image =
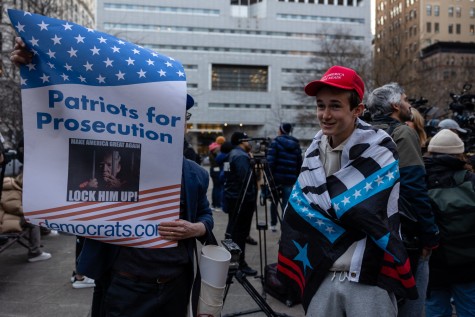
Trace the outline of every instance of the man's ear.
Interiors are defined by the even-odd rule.
[[[391,105],[392,109],[393,107],[393,112],[398,112],[400,109],[400,105],[398,103],[394,103],[392,104]]]
[[[354,117],[358,117],[362,115],[364,111],[364,105],[365,104],[361,103],[354,109]]]

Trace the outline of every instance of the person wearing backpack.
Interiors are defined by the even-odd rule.
[[[475,316],[475,184],[475,175],[464,155],[464,143],[457,134],[447,129],[442,129],[431,140],[428,147],[428,152],[424,158],[427,174],[427,182],[436,220],[440,229],[440,247],[434,250],[430,260],[429,283],[425,305],[426,311],[426,317],[445,316],[452,316],[451,298],[454,299],[457,317]]]

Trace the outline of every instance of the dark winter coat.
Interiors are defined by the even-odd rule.
[[[433,154],[424,158],[427,174],[427,179],[428,189],[439,188],[449,188],[455,186],[453,179],[454,173],[464,169],[465,162],[451,155],[441,154]],[[463,266],[451,267],[439,256],[438,249],[434,249],[430,261],[429,289],[439,286],[446,286],[453,283],[462,283],[475,281],[475,263],[467,263]],[[465,177],[465,181],[471,181],[475,189],[475,174],[469,171]],[[475,244],[472,238],[468,238],[467,245],[471,245]],[[443,239],[440,246],[443,247]]]
[[[266,157],[276,185],[294,185],[300,172],[300,170],[302,163],[302,154],[299,142],[296,138],[288,135],[282,135],[275,138],[268,149]]]

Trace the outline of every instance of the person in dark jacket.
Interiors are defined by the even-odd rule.
[[[441,229],[441,242],[440,247],[434,250],[430,260],[429,283],[425,308],[426,317],[445,316],[453,316],[451,298],[454,299],[457,316],[475,316],[475,260],[467,254],[469,250],[459,255],[465,257],[459,259],[456,264],[455,259],[447,259],[446,252],[448,245],[456,243],[456,236],[451,236],[449,241],[446,233]],[[428,147],[429,151],[424,158],[427,174],[428,189],[441,188],[450,188],[455,186],[454,177],[456,172],[467,170],[463,181],[470,181],[475,190],[475,175],[469,163],[464,156],[464,143],[457,134],[447,129],[442,129],[431,140]],[[475,234],[473,225],[467,224],[466,228],[472,228],[471,232],[458,232],[458,245],[463,249],[465,245],[473,249]],[[465,221],[475,220],[475,210],[469,211],[473,216],[465,217]],[[458,220],[448,217],[443,217],[445,221]],[[461,197],[453,197],[454,201]],[[435,218],[439,223],[443,220]]]
[[[228,213],[227,207],[225,203],[224,195],[225,173],[225,166],[227,171],[229,168],[229,164],[228,157],[229,159],[229,154],[233,148],[232,142],[226,141],[220,146],[220,151],[216,157],[215,161],[219,168],[219,172],[218,181],[222,184],[221,189],[220,197],[221,201],[220,202],[223,212]]]
[[[421,316],[423,310],[425,294],[428,282],[428,267],[431,250],[438,246],[439,236],[439,231],[435,221],[427,191],[425,179],[425,170],[419,140],[415,130],[404,123],[412,119],[411,106],[403,88],[398,83],[390,83],[376,89],[369,94],[366,106],[373,116],[372,126],[384,129],[393,139],[396,144],[399,156],[400,192],[399,206],[401,207],[404,200],[411,207],[413,216],[417,219],[417,228],[413,234],[417,235],[417,241],[421,241],[413,251],[408,250],[411,261],[411,266],[415,271],[416,282],[419,295],[419,299],[406,301],[399,309],[398,316]],[[401,230],[405,229],[403,222]]]
[[[290,123],[282,123],[279,128],[278,135],[271,144],[267,152],[266,158],[276,186],[280,194],[282,211],[284,211],[285,207],[287,204],[292,188],[298,177],[302,163],[302,155],[299,140],[290,135],[292,131],[292,127]],[[271,230],[275,232],[277,223],[278,213],[277,206],[271,201]]]
[[[235,148],[229,153],[229,168],[226,172],[224,190],[225,200],[229,218],[226,230],[226,235],[232,239],[242,250],[239,262],[239,270],[245,274],[251,276],[257,275],[257,271],[248,266],[245,260],[245,256],[246,240],[249,236],[253,215],[256,207],[257,191],[257,186],[250,155],[251,146],[247,139],[249,138],[245,132],[234,132],[231,138],[231,142]]]

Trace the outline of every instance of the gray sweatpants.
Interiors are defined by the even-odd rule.
[[[379,287],[351,282],[344,276],[345,272],[330,272],[324,280],[316,293],[313,297],[309,306],[306,316],[315,317],[340,317],[344,316],[355,317],[397,317],[397,303],[395,295]]]

